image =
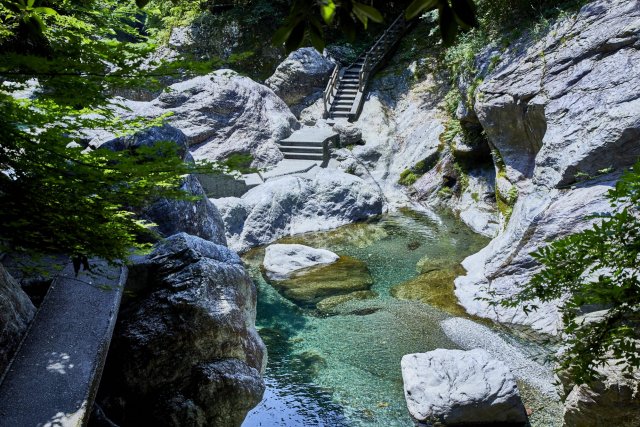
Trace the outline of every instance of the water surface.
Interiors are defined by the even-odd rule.
[[[436,262],[444,260],[454,265],[487,244],[488,239],[475,234],[452,216],[432,217],[409,211],[401,213],[388,215],[368,223],[352,224],[330,232],[309,234],[282,239],[279,243],[300,243],[319,248],[323,248],[364,261],[372,274],[378,298],[361,301],[352,301],[338,306],[336,315],[329,316],[312,309],[303,309],[284,298],[264,280],[260,271],[265,249],[256,249],[245,255],[244,259],[258,287],[257,327],[268,348],[269,358],[265,378],[267,389],[263,402],[248,415],[243,426],[412,426],[404,399],[400,366],[402,356],[409,353],[430,351],[436,348],[460,348],[441,331],[440,323],[460,311],[457,307],[439,308],[416,301],[399,300],[390,295],[390,288],[418,276],[417,262],[426,257]]]

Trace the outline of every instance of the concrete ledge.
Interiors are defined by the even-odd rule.
[[[55,279],[0,386],[0,427],[73,426],[86,425],[93,403],[116,321],[127,273],[126,267],[109,265],[101,261],[92,261],[93,273],[81,272],[76,279],[71,264]]]

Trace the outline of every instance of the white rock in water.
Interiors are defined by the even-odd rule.
[[[323,249],[316,249],[308,246],[297,244],[273,244],[266,248],[263,265],[269,278],[275,280],[282,280],[287,278],[294,272],[298,270],[322,264],[329,264],[335,262],[339,259],[338,255],[330,251]]]
[[[468,351],[438,349],[430,352],[405,355],[401,362],[405,396],[408,408],[413,418],[420,422],[437,422],[443,425],[509,423],[526,425],[527,420],[526,411],[520,398],[514,377],[505,364],[492,358],[485,350],[477,349]]]

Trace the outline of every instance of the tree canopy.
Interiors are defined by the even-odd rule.
[[[53,252],[87,256],[98,256],[113,260],[125,258],[130,248],[139,245],[141,235],[148,233],[149,224],[132,213],[159,197],[186,197],[177,189],[185,174],[204,168],[211,171],[211,165],[183,163],[176,145],[168,142],[149,148],[116,152],[87,146],[86,130],[99,130],[120,136],[160,122],[125,120],[116,113],[109,99],[115,88],[154,84],[155,74],[164,72],[141,66],[146,56],[154,47],[142,35],[138,7],[133,1],[99,0],[49,2],[33,0],[1,0],[0,5],[0,80],[0,241],[0,251]]]

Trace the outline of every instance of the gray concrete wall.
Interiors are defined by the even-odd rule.
[[[209,198],[234,197],[240,197],[247,192],[249,188],[243,179],[237,179],[231,176],[219,174],[199,174],[197,177]]]

